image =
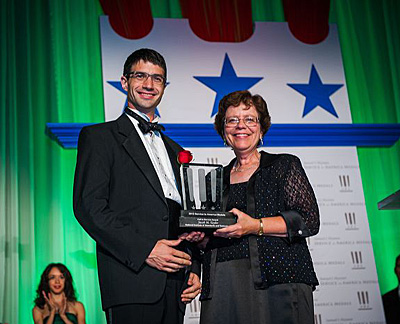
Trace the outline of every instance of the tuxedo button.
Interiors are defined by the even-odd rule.
[[[162,218],[163,221],[168,221],[169,219],[168,215],[164,215]]]

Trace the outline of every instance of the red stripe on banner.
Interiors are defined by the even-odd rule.
[[[153,19],[149,0],[99,0],[105,14],[109,16],[110,24],[116,33],[125,38],[130,39],[139,39],[149,34],[153,26]]]
[[[307,44],[316,44],[321,42],[329,35],[329,20],[330,0],[283,0],[284,13],[289,26],[289,28],[294,37],[300,41]]]
[[[180,0],[183,17],[188,18],[191,29],[198,37],[206,41],[215,42],[241,42],[247,40],[252,36],[253,30],[251,0]]]

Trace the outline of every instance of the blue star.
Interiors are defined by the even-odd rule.
[[[115,88],[121,92],[126,96],[127,96],[127,91],[125,91],[122,87],[122,85],[120,81],[107,81],[107,83],[108,83]],[[127,98],[124,105],[125,108],[127,105]],[[123,107],[122,111],[124,109]]]
[[[286,84],[303,95],[306,99],[304,107],[303,116],[304,117],[318,106],[324,109],[331,114],[338,118],[338,114],[337,114],[329,97],[344,85],[342,84],[323,84],[313,64],[312,67],[309,82],[308,84]]]
[[[110,85],[117,89],[121,92],[126,96],[127,96],[127,91],[124,90],[120,81],[107,81]],[[123,110],[128,105],[127,98],[124,105],[124,107],[122,108],[122,112]],[[161,117],[159,113],[157,108],[156,107],[155,114],[160,117]]]
[[[234,91],[243,90],[247,90],[264,78],[260,77],[239,77],[237,76],[229,58],[226,53],[225,56],[221,74],[221,76],[217,77],[194,76],[195,79],[202,83],[216,92],[216,96],[212,112],[211,117],[217,113],[219,101],[226,95]]]

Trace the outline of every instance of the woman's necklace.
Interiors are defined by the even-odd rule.
[[[244,168],[241,168],[241,166],[234,166],[233,169],[234,172],[242,172],[253,169],[253,168],[258,166],[259,164],[260,163],[254,164],[256,163],[252,164],[252,166]]]
[[[235,166],[232,168],[234,172],[243,172],[249,170],[254,169],[254,168],[259,166],[260,158],[260,156],[257,156],[258,160],[257,162],[254,162],[250,164],[250,166],[243,168],[241,167],[243,166],[238,166],[238,162],[236,160]]]

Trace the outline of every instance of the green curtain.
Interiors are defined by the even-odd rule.
[[[400,2],[396,0],[369,0],[355,1],[331,0],[330,20],[338,25],[344,67],[353,123],[400,123],[400,68]],[[371,235],[380,288],[382,294],[394,288],[398,283],[394,273],[395,257],[400,254],[400,211],[378,211],[377,202],[400,189],[400,145],[398,141],[392,148],[357,148]]]
[[[45,122],[104,122],[99,29],[98,17],[103,13],[98,0],[1,0],[0,5],[0,117],[0,323],[30,323],[34,297],[41,272],[49,262],[64,262],[72,272],[80,301],[84,303],[87,313],[87,323],[106,323],[101,309],[96,267],[94,243],[76,222],[72,210],[72,182],[77,151],[63,149],[45,135]],[[399,42],[400,8],[397,1],[365,0],[355,1],[331,0],[330,20],[338,25],[353,121],[357,123],[398,123],[400,118],[399,87]],[[383,293],[397,284],[393,274],[394,258],[400,251],[400,215],[398,211],[377,211],[377,202],[400,188],[399,161],[400,143],[390,148],[358,148],[363,185],[380,285]],[[281,0],[266,1],[252,0],[253,20],[258,21],[285,21]],[[153,17],[182,18],[179,0],[151,0]]]
[[[0,1],[1,47],[0,111],[1,115],[1,191],[0,212],[1,216],[0,233],[1,242],[0,253],[0,323],[31,323],[33,302],[40,275],[49,262],[63,262],[70,268],[75,281],[79,298],[85,304],[88,314],[88,323],[100,323],[104,321],[101,309],[97,277],[94,244],[77,223],[72,212],[72,182],[76,157],[76,150],[64,150],[45,135],[45,123],[50,122],[104,122],[99,27],[98,17],[103,12],[97,0],[49,1],[34,0]]]

